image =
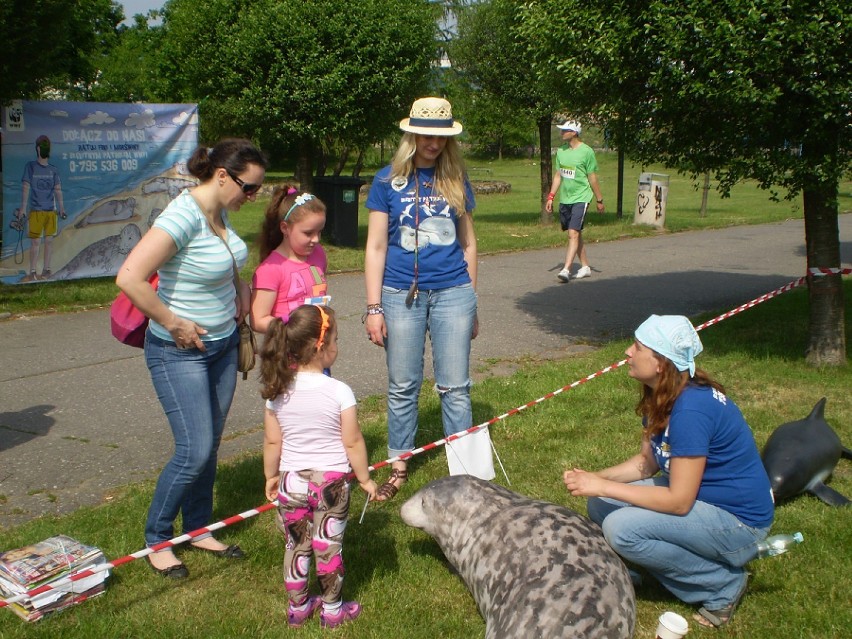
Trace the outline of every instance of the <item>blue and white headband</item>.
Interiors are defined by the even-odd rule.
[[[316,198],[314,195],[307,193],[303,193],[296,197],[294,204],[293,204],[285,215],[282,221],[287,221],[289,217],[293,210],[299,206],[303,205],[312,200]]]

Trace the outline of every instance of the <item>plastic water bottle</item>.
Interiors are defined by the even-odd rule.
[[[786,552],[796,545],[803,542],[803,536],[801,532],[797,532],[792,534],[781,534],[770,536],[757,544],[758,553],[756,557],[761,558],[775,556]]]

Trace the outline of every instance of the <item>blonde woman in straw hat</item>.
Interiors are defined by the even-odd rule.
[[[390,165],[377,172],[365,206],[370,210],[365,262],[367,310],[365,322],[367,337],[375,344],[385,348],[389,375],[388,398],[388,453],[395,458],[413,450],[418,421],[418,398],[422,383],[426,334],[430,337],[436,388],[441,400],[443,428],[446,436],[472,427],[469,367],[471,340],[478,334],[476,287],[477,249],[472,217],[475,201],[455,137],[462,131],[462,125],[453,119],[451,104],[443,98],[429,97],[414,101],[409,117],[399,123],[404,134]],[[476,436],[467,436],[447,451],[451,472],[463,472],[489,479],[494,477],[489,440]],[[379,500],[391,500],[408,477],[406,461],[395,461],[389,478],[376,493]]]

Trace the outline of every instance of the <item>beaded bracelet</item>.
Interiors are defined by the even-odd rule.
[[[366,312],[362,316],[361,320],[364,324],[368,315],[384,315],[384,310],[381,304],[368,304]]]

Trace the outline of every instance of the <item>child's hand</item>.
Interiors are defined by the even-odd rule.
[[[265,492],[267,499],[271,502],[275,502],[277,499],[280,476],[275,476],[266,480],[265,488]]]
[[[359,482],[361,489],[368,494],[371,500],[375,499],[376,493],[378,488],[376,482],[369,478],[366,482]]]

